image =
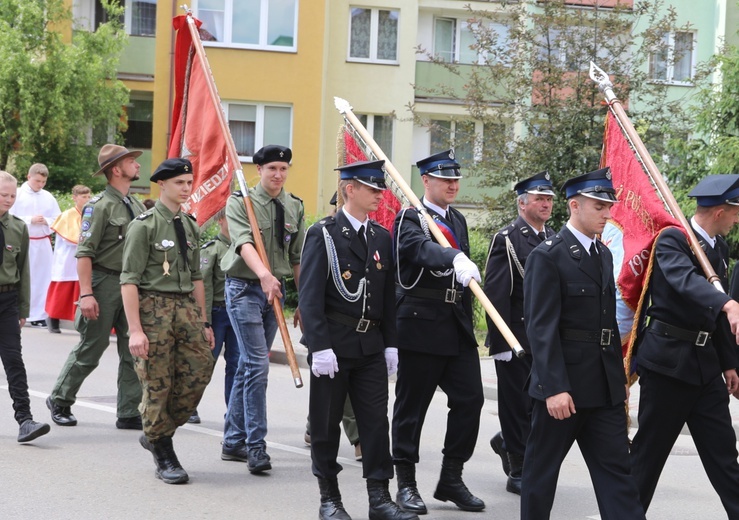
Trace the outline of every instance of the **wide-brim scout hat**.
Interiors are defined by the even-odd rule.
[[[523,180],[514,185],[513,190],[519,195],[526,193],[544,195],[555,196],[554,188],[551,182],[551,178],[548,171],[543,171]]]
[[[384,160],[379,160],[375,161],[365,161],[352,163],[348,165],[342,166],[335,169],[340,172],[340,180],[355,180],[370,187],[380,190],[385,190],[386,188],[384,173]]]
[[[721,174],[719,175],[710,175],[701,180],[687,196],[696,198],[697,206],[708,207],[717,206],[722,204],[739,205],[739,174]]]
[[[450,179],[462,179],[460,171],[461,165],[455,161],[454,149],[451,149],[446,151],[435,154],[419,161],[416,164],[421,175],[428,175],[439,178]]]
[[[567,199],[577,195],[582,195],[594,199],[610,202],[617,202],[616,191],[613,186],[611,179],[610,167],[606,167],[567,180],[564,184],[562,188]]]
[[[100,169],[92,175],[95,176],[102,174],[105,170],[113,166],[117,162],[127,157],[139,157],[144,152],[140,151],[130,151],[126,148],[115,144],[105,144],[101,149],[98,156],[98,161]]]

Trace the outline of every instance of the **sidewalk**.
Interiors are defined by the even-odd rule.
[[[486,399],[497,401],[497,379],[494,361],[491,357],[484,357],[480,359],[484,394]],[[298,364],[301,370],[304,385],[308,386],[309,378],[309,367],[307,361],[307,348],[299,343],[301,336],[300,330],[288,323],[288,328]],[[629,411],[632,433],[634,429],[638,428],[638,408],[640,387],[638,382],[630,388]],[[272,363],[287,364],[283,341],[278,330],[270,357]],[[739,440],[739,401],[731,396],[729,407],[735,432]],[[683,435],[690,435],[686,425],[682,432]]]

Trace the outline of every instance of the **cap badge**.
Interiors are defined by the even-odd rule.
[[[280,150],[279,155],[281,158],[284,157],[284,153],[285,152],[281,151]]]
[[[610,170],[609,169],[606,173],[606,179],[611,181],[612,177]]]
[[[550,174],[547,172],[544,176],[545,180],[549,181],[550,179]]]
[[[452,148],[449,152],[448,157],[449,155],[449,159],[454,160],[455,158],[454,149]]]

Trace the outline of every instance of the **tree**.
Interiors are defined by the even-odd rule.
[[[72,26],[72,15],[64,0],[0,0],[0,85],[0,169],[7,169],[23,180],[31,163],[43,161],[51,170],[50,185],[57,190],[67,189],[80,180],[90,185],[90,174],[97,169],[96,155],[100,146],[109,139],[109,134],[118,135],[125,123],[124,106],[128,99],[128,89],[115,77],[119,56],[127,39],[120,22],[123,10],[116,0],[102,0],[110,21],[101,25],[94,31],[74,31],[71,42],[64,42],[61,29]]]
[[[471,48],[480,57],[478,64],[466,65],[447,63],[424,50],[418,49],[452,74],[464,79],[466,108],[471,118],[482,122],[485,129],[482,140],[474,136],[475,155],[480,159],[469,166],[467,174],[478,177],[480,186],[498,189],[498,195],[490,195],[483,202],[490,211],[492,227],[497,227],[513,218],[510,188],[515,181],[548,169],[557,188],[568,178],[598,168],[601,150],[606,108],[602,96],[588,76],[589,62],[593,61],[610,74],[618,96],[628,104],[630,99],[638,99],[641,111],[630,111],[630,116],[654,158],[660,160],[666,136],[687,133],[691,117],[678,102],[668,102],[666,85],[649,81],[648,64],[651,55],[665,51],[664,35],[675,28],[676,12],[661,1],[640,1],[635,9],[621,4],[604,9],[599,1],[591,8],[573,8],[561,0],[523,0],[515,4],[504,5],[494,11],[469,9],[468,25],[475,39]],[[560,196],[552,218],[556,228],[566,220],[565,207]],[[442,84],[428,93],[432,96],[452,97],[454,92]],[[507,35],[500,28],[501,20],[505,23]],[[428,123],[416,114],[418,124]],[[459,145],[459,136],[455,135],[455,144]]]

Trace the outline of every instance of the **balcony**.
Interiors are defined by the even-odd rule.
[[[432,62],[424,61],[417,61],[415,77],[415,100],[453,104],[462,104],[466,97],[467,81],[476,65],[457,64],[460,74],[454,74],[443,66]],[[492,103],[503,98],[504,91],[503,87],[494,87],[489,93],[489,101]]]

